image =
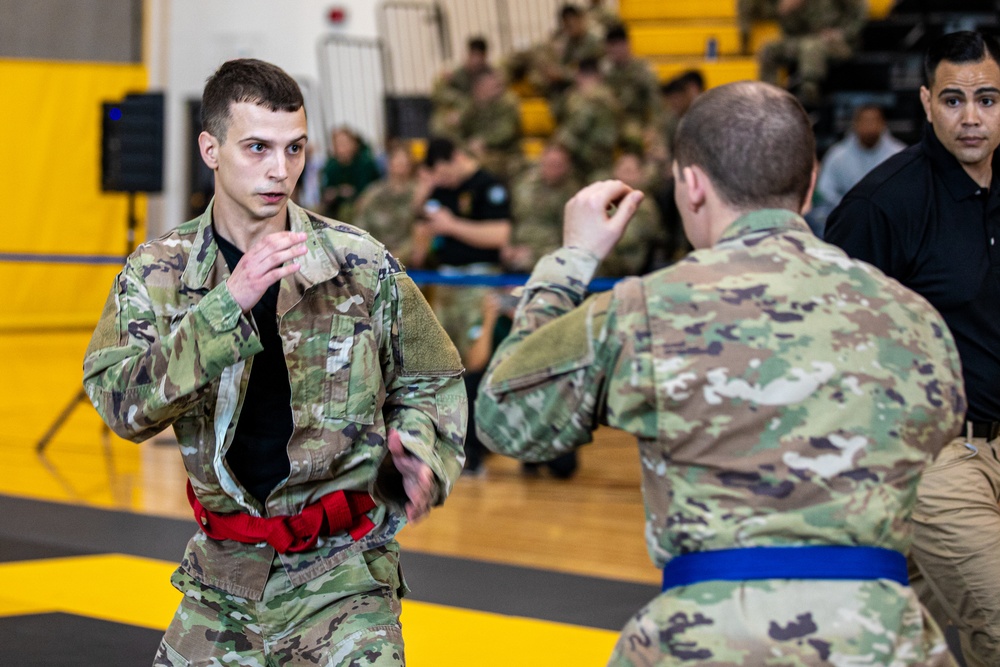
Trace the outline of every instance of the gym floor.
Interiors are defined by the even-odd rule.
[[[90,332],[69,330],[0,332],[0,355],[7,369],[0,391],[0,565],[0,663],[17,667],[118,666],[148,665],[180,598],[167,581],[196,527],[184,496],[184,472],[170,433],[138,445],[115,438],[103,439],[100,419],[86,400],[79,401],[82,357]],[[620,432],[600,430],[593,445],[581,449],[581,469],[571,481],[523,475],[517,462],[494,455],[487,460],[485,476],[460,479],[449,501],[422,523],[402,531],[403,569],[413,594],[404,601],[402,619],[409,663],[417,665],[458,666],[604,665],[625,620],[657,592],[658,574],[646,555],[638,457],[634,441]],[[72,410],[40,454],[35,446],[66,407]]]

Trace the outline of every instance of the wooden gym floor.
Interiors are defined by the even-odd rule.
[[[112,437],[109,451],[102,445],[100,420],[87,402],[80,402],[40,456],[34,446],[58,415],[79,394],[82,357],[90,333],[82,331],[0,332],[0,354],[5,370],[0,388],[0,609],[0,664],[22,666],[147,665],[180,597],[167,580],[195,528],[184,494],[184,473],[170,435],[138,445]],[[449,501],[422,523],[402,531],[403,569],[414,593],[404,601],[403,621],[408,660],[413,665],[604,665],[620,627],[645,601],[654,596],[659,575],[646,556],[637,451],[633,439],[612,430],[601,430],[592,445],[582,449],[580,472],[570,481],[522,475],[518,462],[492,455],[487,461],[485,476],[461,479]]]

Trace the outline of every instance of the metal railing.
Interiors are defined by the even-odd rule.
[[[386,80],[384,74],[386,67],[382,42],[376,39],[329,35],[321,40],[318,47],[321,83],[318,95],[327,132],[340,125],[345,125],[357,132],[375,148],[381,150],[386,132],[386,122],[384,100],[386,93]]]

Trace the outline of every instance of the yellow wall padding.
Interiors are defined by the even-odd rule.
[[[126,93],[146,90],[147,73],[143,65],[0,60],[0,127],[4,129],[5,145],[2,181],[7,197],[3,209],[5,218],[0,239],[0,253],[24,253],[102,255],[122,255],[126,242],[127,199],[125,193],[103,194],[100,189],[101,101],[119,101]],[[106,266],[62,266],[37,263],[13,263],[0,260],[0,282],[8,291],[0,312],[0,329],[94,326],[117,268]],[[145,207],[141,197],[136,206],[141,225]],[[138,230],[137,239],[144,239],[143,229]]]

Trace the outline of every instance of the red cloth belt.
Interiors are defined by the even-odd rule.
[[[339,491],[325,495],[319,500],[309,505],[296,515],[262,518],[240,512],[228,514],[221,514],[209,511],[196,498],[190,480],[187,484],[188,499],[199,525],[205,534],[216,540],[226,539],[255,544],[266,541],[280,553],[305,551],[314,547],[319,537],[347,531],[356,542],[374,528],[374,524],[365,514],[377,505],[369,494],[356,491]]]

